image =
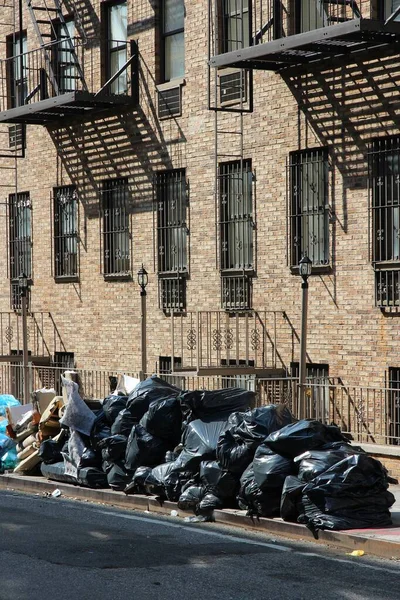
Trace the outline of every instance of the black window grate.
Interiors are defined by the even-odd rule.
[[[157,261],[160,280],[160,307],[166,310],[183,311],[186,306],[186,277],[188,269],[188,242],[187,209],[188,200],[187,191],[187,185],[184,169],[156,173],[155,182],[155,198],[157,214]]]
[[[158,116],[160,119],[173,117],[176,116],[180,116],[182,111],[181,104],[181,85],[173,88],[158,91]]]
[[[8,210],[9,242],[9,270],[11,286],[11,307],[14,309],[19,309],[21,305],[18,284],[18,278],[23,272],[28,278],[32,278],[32,253],[31,222],[32,208],[29,192],[23,192],[9,195]]]
[[[53,203],[54,227],[54,274],[56,279],[69,278],[78,278],[78,200],[76,188],[73,186],[62,186],[54,189]]]
[[[394,367],[389,367],[388,372],[388,386],[389,388],[387,392],[387,428],[388,442],[389,444],[398,445],[400,444],[400,368]]]
[[[384,261],[400,261],[400,136],[378,139],[373,142],[369,156],[370,189],[372,194],[372,260],[374,264]]]
[[[229,311],[230,310],[234,311],[241,310],[250,310],[252,306],[252,278],[246,275],[242,276],[228,276],[223,274],[221,278],[221,304],[224,309]]]
[[[20,150],[24,150],[26,146],[26,128],[25,124],[13,124],[8,127],[9,141],[9,148],[16,151]]]
[[[227,163],[219,165],[219,181],[220,219],[219,225],[220,235],[220,262],[222,271],[230,269],[253,269],[253,234],[255,225],[253,220],[252,183],[251,161],[236,161],[231,163]]]
[[[103,182],[102,201],[102,228],[103,272],[105,276],[130,276],[130,233],[128,204],[129,194],[128,180],[124,178],[109,180]]]
[[[222,4],[223,8],[222,31],[222,37],[221,52],[228,52],[241,49],[245,47],[249,46],[251,34],[251,24],[248,0],[223,0]]]
[[[172,312],[177,313],[184,312],[186,305],[186,278],[179,276],[181,277],[164,277],[159,280],[160,294],[160,308],[166,312]]]
[[[392,269],[385,269],[375,271],[375,294],[376,306],[383,308],[398,307],[400,306],[400,270]]]
[[[289,160],[290,216],[290,231],[291,267],[297,267],[302,257],[307,255],[311,260],[314,266],[328,266],[330,261],[329,249],[329,162],[327,149],[312,149],[290,153]]]
[[[219,74],[220,104],[236,104],[247,101],[247,71],[241,70],[225,74]]]

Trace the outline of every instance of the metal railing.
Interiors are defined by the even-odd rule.
[[[305,406],[301,406],[301,412],[308,418],[315,419],[327,424],[337,424],[343,432],[350,434],[355,442],[385,445],[400,445],[400,388],[379,388],[355,386],[347,386],[335,379],[308,379],[305,392]],[[274,403],[285,403],[296,417],[300,414],[298,378],[261,379],[247,375],[235,375],[193,376],[185,374],[161,374],[162,378],[184,390],[209,390],[236,387],[240,387],[255,392],[254,406],[262,406]],[[138,374],[121,370],[91,369],[80,369],[73,369],[80,374],[83,396],[88,399],[103,399],[109,394],[118,376],[123,374],[138,378]],[[45,387],[54,389],[61,395],[61,375],[65,372],[65,368],[48,366],[40,367],[29,364],[29,387],[31,391]],[[0,393],[11,393],[21,400],[23,395],[23,368],[21,364],[1,363],[0,368]]]
[[[180,357],[183,369],[192,368],[198,370],[205,367],[235,367],[242,366],[266,368],[266,367],[281,368],[278,350],[283,345],[285,337],[290,336],[289,327],[282,311],[251,311],[244,313],[233,313],[222,311],[189,311],[181,315],[171,314],[170,320],[171,334],[171,341],[169,347],[171,357]]]
[[[42,357],[52,357],[57,352],[64,352],[66,349],[50,312],[30,312],[27,319],[29,352],[31,356]],[[21,356],[23,344],[22,337],[22,316],[17,312],[0,312],[0,356],[5,357],[10,355]]]
[[[371,0],[327,0],[323,2],[319,0],[305,0],[297,2],[290,0],[265,0],[261,2],[246,0],[237,0],[233,2],[216,2],[216,0],[209,0],[209,12],[212,29],[215,54],[237,50],[247,46],[267,42],[284,37],[342,23],[346,21],[358,18],[384,18],[380,13],[375,14],[371,7]]]
[[[133,84],[137,78],[137,66],[134,59],[137,55],[137,45],[133,42],[126,44],[126,69],[122,68],[113,76],[112,72],[105,75],[111,79],[101,88],[100,78],[101,64],[100,39],[83,40],[74,36],[73,41],[74,54],[68,60],[65,40],[57,40],[39,48],[20,54],[0,60],[0,112],[26,104],[36,103],[41,100],[70,92],[88,90],[93,93],[97,93],[101,90],[101,95],[129,95],[135,93]],[[123,43],[114,40],[107,43],[117,45]]]

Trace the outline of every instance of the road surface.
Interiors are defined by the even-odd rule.
[[[307,543],[299,543],[210,524],[189,524],[178,518],[158,518],[147,514],[57,498],[49,498],[0,490],[0,600],[277,600],[400,600],[400,562],[384,561],[372,557],[352,558],[342,551],[333,551],[323,546]]]

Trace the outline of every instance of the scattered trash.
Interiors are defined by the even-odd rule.
[[[170,516],[171,515],[173,517],[178,517],[179,515],[178,511],[174,510],[171,510]]]
[[[51,494],[51,495],[53,498],[57,498],[61,496],[61,492],[58,488],[54,490]]]
[[[345,553],[349,556],[360,557],[365,555],[365,552],[362,550],[355,550],[349,553]]]

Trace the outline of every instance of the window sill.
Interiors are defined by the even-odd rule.
[[[132,277],[131,273],[122,273],[120,274],[103,274],[104,280],[104,281],[109,282],[116,282],[120,281],[122,282],[131,281]]]
[[[70,283],[78,283],[79,281],[79,276],[77,275],[75,276],[58,276],[54,277],[54,280],[56,284]]]
[[[187,83],[186,82],[185,78],[176,78],[166,82],[156,85],[156,90],[161,92],[164,91],[168,90],[173,89],[179,86],[183,86]]]
[[[332,265],[314,265],[313,264],[312,269],[311,277],[314,275],[332,274],[333,268],[332,270]],[[299,276],[299,267],[297,266],[292,266],[290,267],[291,273],[292,275]]]
[[[375,263],[373,263],[373,267],[375,271],[397,270],[400,270],[400,260],[396,259],[398,260],[388,261],[383,261]]]

